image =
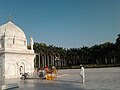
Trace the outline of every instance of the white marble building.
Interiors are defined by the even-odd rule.
[[[8,78],[20,77],[20,73],[29,72],[29,73],[33,73],[34,66],[34,62],[35,54],[33,48],[33,39],[31,36],[31,50],[28,50],[27,47],[27,41],[26,36],[22,30],[12,22],[10,21],[9,21],[5,24],[0,26],[0,80]]]

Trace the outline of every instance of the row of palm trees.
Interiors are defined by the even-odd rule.
[[[79,48],[74,48],[66,49],[61,47],[57,47],[52,45],[47,46],[46,44],[42,43],[34,43],[34,47],[35,53],[41,53],[39,52],[50,53],[59,54],[60,56],[60,60],[64,60],[66,64],[64,65],[69,66],[79,66],[81,64],[85,64],[83,65],[90,64],[119,64],[120,62],[120,35],[118,35],[118,38],[117,38],[115,43],[107,42],[104,43],[99,45],[95,45],[91,47],[84,46]]]

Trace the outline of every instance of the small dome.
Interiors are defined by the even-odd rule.
[[[10,21],[9,22],[5,24],[0,26],[0,36],[4,34],[5,32],[7,36],[14,37],[12,36],[18,37],[24,39],[26,39],[26,37],[24,33],[20,28]]]

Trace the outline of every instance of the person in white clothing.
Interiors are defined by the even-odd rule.
[[[83,66],[81,64],[80,67],[80,74],[82,81],[83,84],[85,81],[85,71]]]

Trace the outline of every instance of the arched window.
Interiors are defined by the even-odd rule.
[[[26,41],[24,41],[24,45],[26,45]]]
[[[13,44],[15,44],[15,38],[13,38]]]
[[[15,44],[15,35],[13,39],[13,44]]]

